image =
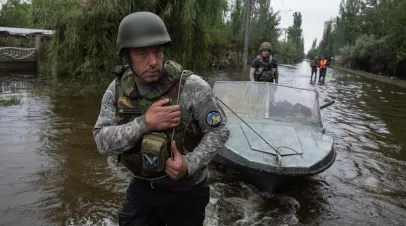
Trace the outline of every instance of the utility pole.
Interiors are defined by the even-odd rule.
[[[249,43],[250,22],[251,12],[251,0],[246,0],[246,7],[245,22],[245,26],[244,31],[245,29],[244,40],[244,44],[243,61],[243,68],[247,68],[248,49]]]
[[[287,35],[287,29],[289,28],[282,28],[282,29],[284,32],[284,42],[286,42],[286,37],[287,39],[286,33]]]
[[[279,10],[276,12],[277,14],[282,13],[282,12],[286,14],[288,12],[292,11],[292,9],[287,9],[289,10]],[[284,28],[281,30],[284,30],[285,36],[284,40],[286,43],[286,33],[288,28]]]
[[[286,28],[284,29],[285,33],[285,43],[286,41],[286,31],[287,29]]]

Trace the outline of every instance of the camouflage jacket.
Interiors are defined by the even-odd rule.
[[[181,107],[181,121],[189,121],[192,117],[197,120],[200,128],[204,134],[198,146],[192,152],[186,153],[185,158],[188,169],[188,176],[194,183],[198,183],[206,177],[207,173],[207,165],[224,145],[228,139],[229,135],[229,131],[226,125],[227,119],[222,108],[217,101],[210,85],[199,76],[193,74],[187,79],[180,97],[179,103]],[[108,156],[121,154],[133,148],[140,140],[145,133],[150,132],[150,129],[146,126],[145,115],[136,118],[132,121],[118,126],[116,115],[116,103],[115,99],[116,91],[116,80],[114,80],[107,89],[102,99],[100,114],[94,127],[93,132],[98,151],[102,154]],[[213,112],[218,112],[221,116],[221,124],[214,126],[210,126],[209,116]]]
[[[318,67],[319,63],[319,61],[315,59],[313,59],[310,64],[311,67]]]

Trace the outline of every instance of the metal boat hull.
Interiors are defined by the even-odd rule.
[[[230,159],[224,157],[221,153],[215,156],[213,160],[215,162],[232,168],[236,170],[246,177],[249,181],[259,189],[267,192],[271,194],[280,190],[284,187],[288,185],[292,184],[301,179],[321,173],[329,168],[334,162],[336,157],[336,153],[333,148],[332,154],[322,161],[327,164],[319,164],[320,167],[306,174],[297,175],[293,174],[279,174],[256,169],[250,168],[246,166],[238,164]],[[228,151],[225,147],[221,152]]]
[[[215,83],[213,90],[227,117],[227,125],[230,131],[230,136],[224,147],[219,152],[214,161],[237,169],[257,185],[268,192],[272,192],[279,186],[293,180],[321,173],[327,169],[334,163],[336,156],[333,137],[325,131],[321,119],[320,110],[335,102],[320,106],[318,100],[318,93],[312,90],[258,82],[221,81]]]

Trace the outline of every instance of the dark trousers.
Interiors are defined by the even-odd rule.
[[[323,78],[323,82],[324,82],[326,74],[326,72],[327,68],[320,68],[319,75],[319,82],[321,79],[322,76]]]
[[[191,226],[202,226],[205,218],[205,208],[209,202],[210,194],[210,188],[206,179],[198,185],[192,187],[190,191],[179,191],[175,192],[162,189],[156,187],[152,188],[149,183],[138,179],[132,179],[127,190],[126,198],[123,206],[118,215],[120,226],[143,226],[147,225],[154,226]]]
[[[311,76],[311,81],[313,81],[313,73],[314,75],[314,81],[316,81],[317,77],[317,67],[312,67]]]

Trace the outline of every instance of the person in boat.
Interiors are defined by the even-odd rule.
[[[259,48],[259,54],[252,62],[249,76],[251,81],[256,81],[271,82],[275,81],[275,83],[278,83],[278,77],[279,77],[277,61],[276,59],[272,57],[271,52],[272,54],[271,45],[269,42],[262,42]]]
[[[310,82],[314,82],[316,82],[317,76],[317,68],[319,64],[318,59],[318,58],[316,55],[313,60],[312,60],[310,64],[311,70],[311,78]],[[314,81],[313,80],[313,73],[314,75]]]
[[[322,56],[320,61],[319,64],[319,80],[318,80],[319,82],[323,82],[324,84],[326,73],[326,72],[328,64],[327,60]],[[322,81],[321,80],[321,78],[323,78]]]
[[[210,198],[210,188],[208,184],[208,164],[229,139],[229,132],[226,115],[217,100],[209,84],[200,77],[173,61],[164,61],[166,48],[170,47],[171,39],[161,18],[151,12],[135,12],[123,18],[119,25],[116,43],[116,53],[128,64],[116,71],[117,78],[109,85],[102,99],[100,114],[94,127],[93,134],[98,151],[105,156],[118,156],[118,162],[126,167],[133,175],[126,192],[125,202],[118,214],[119,225],[162,225],[175,226],[203,225],[205,210]]]

